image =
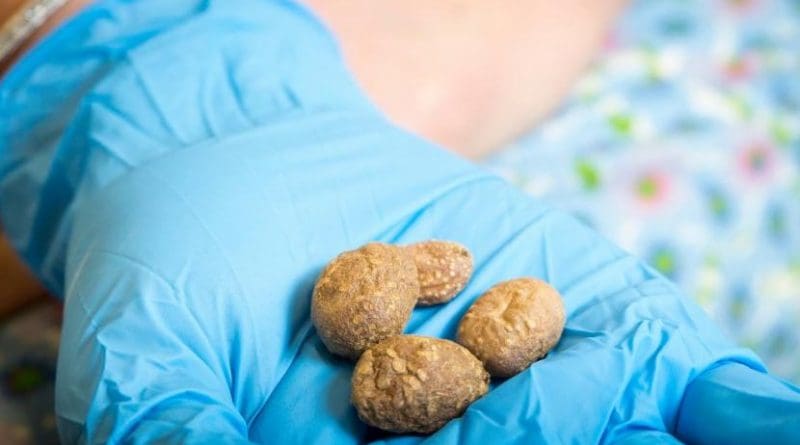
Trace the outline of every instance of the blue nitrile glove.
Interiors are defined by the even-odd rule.
[[[405,243],[431,238],[454,239],[470,247],[476,260],[475,276],[462,295],[446,305],[416,311],[407,332],[451,338],[460,317],[479,294],[498,281],[520,276],[544,277],[563,293],[569,321],[561,341],[550,357],[500,385],[428,440],[437,443],[483,443],[499,437],[508,442],[677,443],[667,432],[677,432],[700,442],[704,435],[743,442],[754,427],[753,437],[800,438],[797,416],[781,417],[800,408],[800,396],[787,386],[771,388],[758,408],[745,397],[705,394],[714,389],[692,391],[681,410],[686,388],[700,375],[697,385],[727,384],[726,368],[753,367],[753,381],[765,378],[755,357],[728,344],[702,312],[663,278],[570,217],[550,209],[470,165],[372,118],[335,113],[287,117],[261,129],[171,154],[140,167],[87,200],[77,210],[68,263],[67,308],[58,386],[58,408],[65,439],[114,439],[206,441],[225,433],[230,439],[274,443],[350,443],[382,437],[358,421],[348,399],[352,363],[331,356],[320,343],[309,322],[309,293],[322,266],[338,253],[372,240]],[[717,405],[738,414],[714,414]]]
[[[168,2],[106,2],[81,17],[71,32],[107,42],[86,52],[88,59],[109,52],[99,65],[121,63],[113,71],[75,63],[53,85],[42,71],[12,73],[5,94],[18,112],[9,128],[27,126],[29,138],[0,153],[2,213],[12,239],[51,288],[65,296],[66,309],[57,383],[57,418],[64,443],[357,443],[369,440],[403,443],[481,444],[490,443],[678,443],[676,437],[696,442],[791,443],[800,440],[798,389],[771,379],[753,355],[728,343],[701,311],[666,280],[571,217],[550,208],[470,164],[390,126],[362,101],[341,99],[357,93],[342,77],[329,44],[308,17],[286,2],[173,1],[170,14],[186,13],[180,20],[147,19]],[[328,354],[309,322],[309,295],[321,267],[337,254],[372,240],[406,243],[432,238],[457,240],[469,247],[475,258],[475,276],[460,296],[445,305],[416,310],[406,332],[452,338],[460,317],[478,295],[499,281],[520,276],[540,277],[552,283],[563,295],[569,319],[561,342],[549,356],[513,378],[501,382],[457,419],[429,437],[386,435],[361,423],[349,403],[351,363]],[[78,102],[48,103],[60,115],[71,109],[63,140],[45,113],[26,114],[26,105],[81,70],[97,74],[80,87],[92,91]],[[97,36],[117,27],[148,30],[105,41]],[[201,52],[209,62],[198,66],[195,57]],[[175,6],[197,3],[197,10]]]

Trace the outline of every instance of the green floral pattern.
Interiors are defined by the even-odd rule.
[[[558,113],[489,162],[489,166],[530,193],[570,211],[675,281],[719,322],[734,339],[758,352],[776,373],[800,383],[800,231],[800,0],[678,1],[641,1],[634,2],[609,38],[603,55],[577,85]]]

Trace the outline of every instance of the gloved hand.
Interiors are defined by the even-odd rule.
[[[769,376],[754,355],[729,344],[700,309],[664,278],[571,217],[550,208],[470,164],[410,136],[373,117],[331,112],[291,116],[250,132],[171,153],[138,168],[76,204],[66,270],[66,313],[57,382],[57,414],[64,442],[201,443],[356,443],[372,439],[393,443],[679,443],[677,438],[699,443],[798,443],[800,439],[800,391]],[[361,423],[349,403],[351,363],[333,356],[323,347],[309,320],[310,292],[323,265],[338,253],[373,240],[404,244],[429,238],[452,239],[469,246],[475,257],[475,276],[461,295],[446,305],[416,309],[406,332],[452,339],[459,320],[474,299],[496,282],[520,276],[542,277],[563,294],[568,318],[563,338],[549,356],[510,380],[494,382],[492,391],[431,437],[386,435]]]

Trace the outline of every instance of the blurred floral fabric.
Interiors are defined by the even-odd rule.
[[[735,340],[756,351],[776,374],[800,383],[800,0],[747,0],[725,1],[674,0],[633,2],[591,70],[579,82],[562,108],[534,131],[488,162],[488,166],[529,192],[570,211],[679,284],[687,295],[694,297]]]
[[[10,322],[0,325],[0,443],[6,445],[57,444],[58,440],[54,410],[54,390],[55,370],[61,318],[59,304],[54,301],[33,307],[15,316]]]

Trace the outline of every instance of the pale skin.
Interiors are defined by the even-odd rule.
[[[307,4],[329,25],[338,37],[346,59],[354,74],[371,99],[397,124],[464,156],[478,158],[499,147],[535,124],[556,106],[597,52],[608,30],[626,2],[622,0],[567,0],[556,2],[545,0],[499,0],[487,1],[453,0],[386,0],[379,2],[368,0],[305,0]]]
[[[433,0],[304,0],[306,4],[335,34],[353,75],[369,98],[396,124],[465,157],[477,159],[500,147],[537,123],[557,105],[597,52],[610,26],[625,4],[625,0],[566,0],[559,2],[544,0]],[[0,239],[0,316],[40,297],[44,292],[16,258],[5,241]],[[53,28],[87,5],[91,0],[74,0],[49,21],[8,61],[0,63],[0,77],[6,72],[16,59]],[[5,22],[23,4],[25,0],[0,0],[0,23]]]

